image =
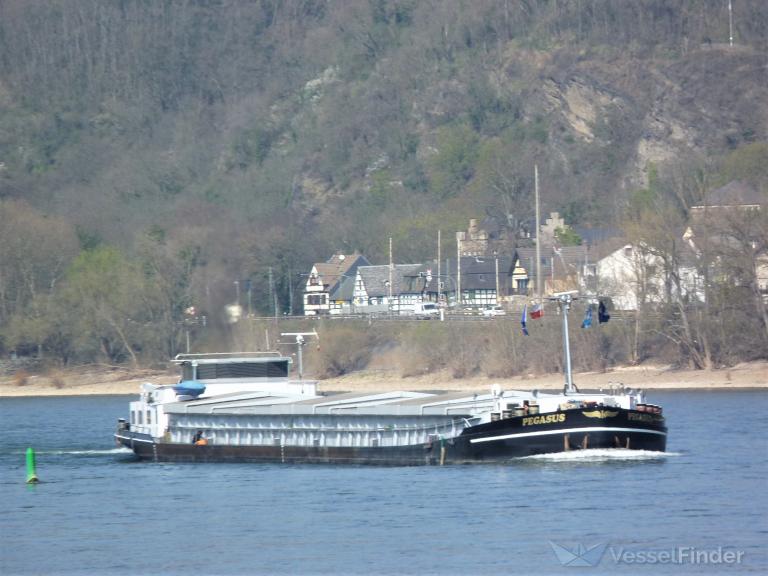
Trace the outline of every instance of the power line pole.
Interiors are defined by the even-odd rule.
[[[247,281],[247,286],[248,308],[248,317],[251,318],[252,316],[252,282],[250,278]]]
[[[277,318],[277,296],[274,288],[273,269],[270,265],[268,270],[269,278],[269,286],[270,298],[273,302],[273,309],[274,317]]]
[[[535,202],[535,212],[536,250],[536,295],[540,304],[541,302],[541,280],[541,256],[540,233],[540,216],[539,193],[539,184],[538,167],[535,163],[534,170]]]
[[[462,302],[461,293],[461,240],[457,234],[457,301],[457,305],[460,306]]]
[[[393,270],[394,266],[393,261],[392,242],[392,239],[393,238],[389,237],[389,263],[388,290],[388,309],[391,314],[392,309],[393,287],[392,285],[393,281]]]
[[[441,293],[442,295],[441,286],[441,230],[438,230],[437,245],[437,296],[438,304],[441,300]]]
[[[729,18],[729,46],[733,48],[733,25],[732,4],[732,0],[729,0],[728,4]]]
[[[289,266],[288,273],[288,277],[289,299],[289,316],[293,316],[293,289],[292,270]]]

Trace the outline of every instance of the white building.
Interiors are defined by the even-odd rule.
[[[597,294],[611,298],[616,309],[621,310],[637,310],[641,302],[656,304],[665,302],[669,295],[678,295],[678,282],[674,282],[662,258],[654,254],[645,246],[625,243],[597,261],[594,268],[596,277],[595,287]],[[703,280],[691,259],[692,255],[686,249],[677,268],[679,279],[679,289],[684,299],[704,301]]]
[[[307,279],[303,301],[305,315],[310,316],[330,314],[342,310],[345,306],[349,306],[352,299],[354,279],[359,266],[368,265],[368,261],[360,254],[345,255],[341,254],[335,254],[328,261],[314,264]]]

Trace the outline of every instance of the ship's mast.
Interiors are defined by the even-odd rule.
[[[563,320],[563,338],[565,385],[564,386],[564,393],[567,394],[579,392],[573,382],[570,349],[569,343],[568,320],[568,313],[571,303],[574,299],[573,295],[577,293],[576,291],[559,293],[554,294],[552,300],[557,301],[562,312]]]

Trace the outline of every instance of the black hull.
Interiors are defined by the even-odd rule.
[[[542,415],[510,418],[468,428],[457,438],[424,444],[392,447],[342,447],[256,446],[198,445],[154,442],[151,437],[120,429],[115,436],[118,442],[132,449],[139,458],[157,461],[186,462],[266,462],[289,463],[393,465],[431,465],[464,463],[503,462],[519,457],[576,450],[607,448],[620,448],[636,450],[664,451],[666,447],[666,430],[663,417],[623,409],[603,410],[572,410]]]

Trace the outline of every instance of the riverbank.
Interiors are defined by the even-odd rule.
[[[178,375],[167,372],[154,370],[139,370],[120,367],[97,367],[89,366],[62,370],[57,370],[41,374],[18,374],[0,378],[0,397],[39,396],[113,395],[128,394],[137,394],[142,383],[171,384],[178,381]]]
[[[582,373],[574,375],[574,383],[585,389],[608,388],[611,384],[620,383],[632,388],[676,390],[681,389],[721,389],[768,388],[768,362],[752,362],[725,369],[708,371],[696,370],[674,370],[667,366],[645,366],[621,367],[602,373]],[[179,379],[175,373],[159,371],[85,367],[47,374],[0,378],[0,397],[31,396],[98,395],[137,394],[142,383],[173,384]],[[561,374],[532,375],[509,378],[493,379],[485,377],[455,379],[444,373],[437,373],[414,377],[402,378],[396,371],[370,370],[319,381],[319,390],[323,392],[412,390],[417,391],[453,390],[486,391],[497,382],[503,389],[540,390],[560,390],[564,379]]]
[[[697,370],[674,370],[667,366],[648,366],[618,367],[602,373],[591,372],[574,374],[573,379],[576,385],[585,389],[606,389],[612,384],[620,383],[630,388],[655,389],[713,389],[768,388],[768,362],[754,362],[739,365],[729,369],[707,371]],[[534,390],[561,390],[565,379],[562,374],[531,375],[497,379],[482,377],[462,379],[453,379],[445,374],[431,374],[413,378],[401,378],[396,375],[387,376],[384,371],[352,374],[319,382],[322,391],[354,391],[399,390],[403,389],[419,391],[438,390],[455,390],[486,391],[497,382],[503,389]]]

